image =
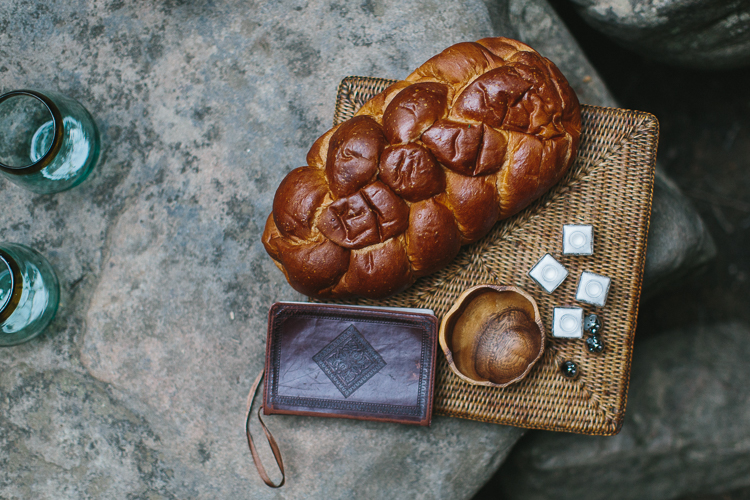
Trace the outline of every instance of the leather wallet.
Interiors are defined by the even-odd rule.
[[[429,310],[384,308],[327,304],[280,302],[271,307],[269,314],[263,405],[265,414],[282,414],[324,416],[425,425],[431,423],[437,344],[437,318]]]

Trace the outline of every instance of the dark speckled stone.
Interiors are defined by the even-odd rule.
[[[648,0],[573,0],[583,18],[593,27],[610,37],[618,43],[647,57],[659,59],[673,65],[681,65],[702,69],[722,69],[746,67],[750,64],[750,5],[746,2],[734,2],[722,0],[666,0],[655,2]]]
[[[601,353],[604,349],[604,343],[600,336],[596,335],[591,335],[585,339],[585,343],[587,350],[592,353]]]
[[[730,491],[750,488],[750,401],[746,383],[750,376],[750,327],[746,324],[733,322],[707,326],[683,328],[636,340],[627,409],[621,433],[613,437],[581,436],[563,433],[539,432],[524,438],[524,447],[517,446],[501,470],[498,480],[502,487],[501,497],[508,500],[587,499],[599,500],[686,499],[745,499],[747,494],[734,496]]]
[[[267,421],[279,441],[289,476],[282,491],[266,489],[253,469],[242,430],[245,395],[264,361],[267,310],[275,300],[299,300],[263,249],[259,239],[277,185],[287,172],[301,165],[312,142],[330,126],[337,83],[348,74],[399,78],[450,44],[496,34],[521,38],[560,64],[584,102],[612,105],[611,96],[552,11],[542,0],[501,2],[404,0],[255,2],[246,0],[125,2],[120,0],[51,2],[12,0],[0,4],[0,91],[28,87],[54,90],[75,97],[91,111],[101,131],[103,148],[99,166],[85,183],[69,192],[39,197],[0,181],[0,239],[28,244],[43,252],[59,272],[64,304],[48,332],[30,343],[0,352],[0,498],[108,499],[115,498],[395,498],[408,489],[420,498],[469,498],[493,474],[524,430],[449,418],[436,418],[431,429],[346,420],[273,416]]]
[[[584,330],[594,335],[600,335],[601,331],[603,325],[601,319],[595,314],[590,314],[585,317],[584,322]]]
[[[564,361],[560,366],[561,373],[568,379],[576,379],[579,375],[579,369],[577,364],[573,361]]]

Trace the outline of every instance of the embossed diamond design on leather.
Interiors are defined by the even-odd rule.
[[[352,324],[346,330],[315,355],[313,359],[344,396],[346,399],[387,364],[378,353]]]

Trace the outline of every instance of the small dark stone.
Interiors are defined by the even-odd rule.
[[[573,379],[577,377],[579,373],[578,370],[578,366],[575,362],[571,361],[565,361],[560,366],[562,373],[565,377]]]
[[[598,335],[602,328],[602,323],[596,314],[592,314],[587,316],[584,320],[584,329],[589,332],[593,335]]]
[[[604,345],[600,337],[596,335],[592,335],[586,339],[585,343],[587,348],[590,352],[599,353],[603,351]]]

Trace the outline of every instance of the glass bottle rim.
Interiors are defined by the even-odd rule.
[[[10,301],[12,293],[14,286],[14,278],[12,270],[10,266],[3,256],[0,254],[0,275],[3,271],[7,270],[10,278],[10,286],[7,294],[4,298],[0,299],[0,312],[2,312]]]
[[[64,129],[62,115],[58,107],[49,97],[42,93],[34,90],[23,89],[8,92],[0,96],[0,103],[13,97],[22,96],[27,96],[35,98],[43,103],[52,116],[53,124],[53,138],[52,143],[48,151],[34,163],[20,167],[8,165],[0,162],[0,170],[15,175],[26,175],[38,172],[50,164],[60,150],[62,143]]]
[[[14,311],[20,300],[23,289],[23,284],[20,270],[16,262],[2,250],[0,250],[0,266],[6,267],[10,273],[11,283],[10,292],[0,305],[0,324],[4,323]]]

